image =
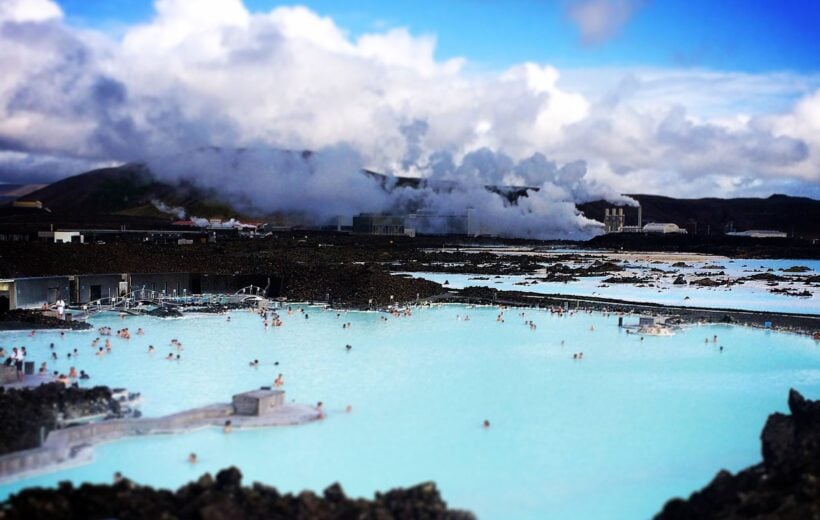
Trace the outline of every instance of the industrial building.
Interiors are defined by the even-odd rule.
[[[407,234],[405,226],[405,221],[406,217],[402,215],[379,214],[369,213],[362,213],[357,216],[354,216],[352,222],[352,229],[354,233],[378,235],[393,235],[401,236]]]
[[[477,236],[483,234],[478,218],[473,209],[469,209],[464,213],[455,213],[445,214],[433,212],[419,212],[407,214],[383,214],[363,213],[353,217],[352,232],[357,233],[379,235],[397,235],[413,236],[417,233],[435,235],[456,235]]]
[[[626,225],[626,216],[623,207],[606,208],[604,216],[604,228],[606,233],[634,233],[657,234],[687,234],[686,229],[682,229],[676,223],[657,223],[653,222],[643,225],[642,220],[642,209],[639,204],[636,209],[637,211],[636,223],[633,225]]]
[[[604,224],[605,233],[639,233],[643,231],[642,224],[642,209],[640,205],[637,206],[637,221],[635,225],[626,226],[626,218],[623,207],[605,208]]]
[[[418,233],[424,234],[464,235],[473,237],[486,234],[490,234],[482,228],[481,223],[474,209],[468,208],[465,213],[457,213],[445,214],[430,212],[418,212],[408,215],[406,224]]]

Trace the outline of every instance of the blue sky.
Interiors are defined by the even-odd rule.
[[[567,1],[511,0],[506,1],[476,0],[452,0],[444,2],[425,0],[387,2],[372,0],[348,2],[316,0],[299,3],[322,15],[328,16],[353,36],[394,27],[406,27],[414,34],[433,34],[438,38],[437,56],[440,60],[462,55],[475,67],[500,68],[525,61],[548,63],[561,67],[632,66],[691,67],[750,72],[786,71],[812,72],[820,70],[820,1],[810,0],[770,1],[758,0],[673,0],[635,1],[637,8],[617,35],[593,46],[581,43],[578,30],[567,15],[572,3]],[[149,20],[153,14],[152,0],[59,0],[69,22],[116,31],[118,27]],[[266,0],[244,0],[251,11],[267,11],[277,6],[295,4]]]

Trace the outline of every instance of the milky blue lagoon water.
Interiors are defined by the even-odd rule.
[[[629,301],[637,301],[679,306],[754,310],[808,314],[820,313],[820,285],[797,282],[782,283],[780,287],[800,291],[807,290],[813,294],[809,297],[798,297],[770,292],[771,288],[761,281],[751,281],[729,287],[700,287],[689,285],[676,285],[672,284],[677,274],[682,274],[690,280],[702,277],[696,273],[721,272],[734,279],[771,271],[774,275],[803,277],[814,276],[820,273],[820,260],[723,259],[698,262],[686,262],[687,268],[674,268],[668,263],[637,261],[624,263],[626,271],[605,276],[583,277],[573,282],[532,282],[533,277],[544,276],[543,272],[530,275],[484,276],[465,274],[415,272],[404,274],[434,281],[452,289],[459,289],[470,286],[484,286],[506,291],[524,291],[543,294],[557,294],[604,297]],[[601,286],[605,279],[611,276],[643,276],[659,276],[653,283],[654,287],[641,287],[634,284],[610,284],[606,287]],[[781,271],[793,266],[804,266],[811,270],[805,273],[785,273]],[[647,272],[647,268],[658,268],[675,274],[659,275]],[[721,269],[707,268],[718,265]]]
[[[372,496],[373,492],[434,479],[451,506],[469,509],[484,518],[646,518],[657,512],[668,498],[688,494],[706,484],[721,467],[736,471],[760,460],[759,433],[769,413],[786,410],[787,390],[793,386],[810,398],[820,398],[820,346],[808,337],[733,326],[692,326],[671,337],[646,337],[644,341],[617,328],[617,316],[583,313],[562,317],[535,310],[506,310],[504,323],[497,322],[498,308],[451,306],[415,310],[413,317],[379,319],[384,314],[359,312],[337,313],[308,307],[309,320],[300,313],[283,315],[284,327],[264,329],[260,318],[247,312],[234,312],[229,323],[224,316],[203,316],[174,320],[106,315],[93,319],[94,326],[144,328],[147,334],[127,340],[112,337],[113,352],[99,359],[89,346],[96,332],[71,332],[61,339],[58,332],[0,334],[0,346],[27,345],[33,360],[45,360],[53,341],[60,356],[55,368],[64,372],[72,365],[90,372],[92,383],[126,387],[143,392],[145,415],[157,416],[204,404],[227,401],[233,393],[271,384],[279,372],[284,374],[287,399],[312,404],[322,399],[329,413],[325,420],[307,425],[222,434],[218,428],[183,435],[134,438],[96,447],[94,463],[1,486],[0,498],[27,486],[54,485],[61,480],[109,482],[116,470],[141,483],[175,488],[202,473],[237,464],[249,484],[256,479],[294,493],[306,488],[319,491],[337,480],[353,496]],[[184,345],[181,362],[164,360],[173,337]],[[75,347],[81,352],[79,360],[68,361],[64,354]],[[202,461],[192,467],[184,459],[194,450]],[[573,361],[572,353],[583,351],[584,361]],[[526,319],[538,324],[535,332],[523,324]],[[263,365],[255,370],[247,364],[255,358]],[[154,355],[146,353],[149,343],[159,347]],[[493,424],[487,431],[480,426],[485,417]]]

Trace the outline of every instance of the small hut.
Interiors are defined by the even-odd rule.
[[[264,389],[255,390],[234,395],[232,403],[234,408],[234,413],[238,415],[259,416],[265,416],[284,404],[284,396],[285,392],[281,390]]]

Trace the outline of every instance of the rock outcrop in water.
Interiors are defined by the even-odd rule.
[[[117,416],[120,412],[119,402],[112,398],[111,391],[106,387],[95,387],[90,389],[68,388],[59,383],[52,383],[29,389],[8,390],[0,386],[0,455],[16,451],[33,448],[40,445],[41,427],[46,433],[56,428],[60,417],[67,419],[103,414]]]
[[[373,518],[474,520],[474,516],[468,512],[449,509],[432,482],[405,489],[397,489],[377,494],[373,500],[347,498],[338,483],[328,487],[321,497],[307,490],[297,495],[279,493],[275,488],[256,483],[251,486],[241,486],[242,475],[238,469],[232,467],[221,471],[213,478],[209,473],[174,492],[139,486],[127,480],[111,485],[94,485],[86,484],[76,487],[69,483],[62,483],[58,489],[29,489],[11,497],[0,506],[0,520],[114,518],[126,520],[169,518],[183,519],[226,520],[252,518],[308,519],[315,520],[345,518]]]
[[[0,330],[22,330],[45,329],[61,329],[80,330],[89,329],[93,326],[85,322],[77,321],[69,321],[44,315],[40,310],[34,310],[19,309],[15,310],[10,310],[0,313]]]
[[[791,389],[789,395],[788,403],[791,415],[777,413],[770,415],[761,434],[763,462],[742,471],[735,475],[723,470],[703,490],[693,493],[687,500],[679,499],[670,500],[655,518],[661,520],[737,518],[797,519],[820,518],[820,401],[807,401],[798,391]]]

